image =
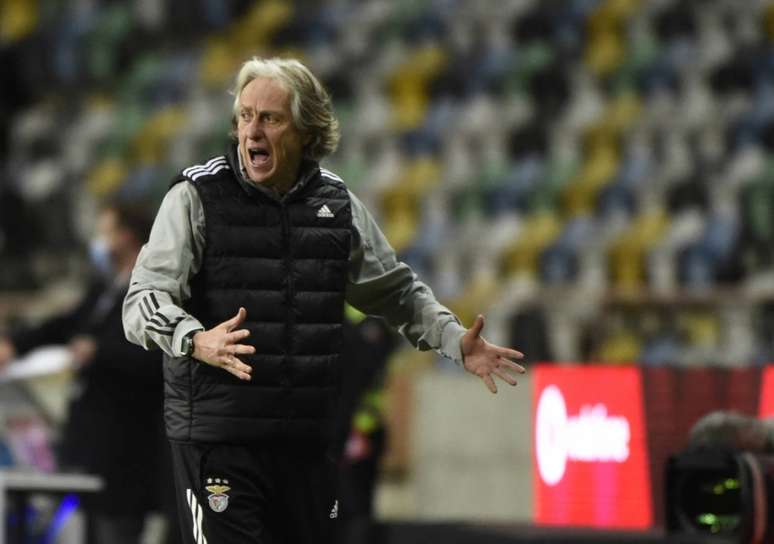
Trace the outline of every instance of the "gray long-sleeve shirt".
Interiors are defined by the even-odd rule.
[[[172,187],[161,204],[148,241],[141,251],[131,277],[129,289],[123,305],[123,322],[127,339],[147,349],[158,347],[174,358],[183,355],[182,340],[189,332],[205,328],[196,318],[183,310],[183,305],[191,296],[190,281],[200,268],[205,245],[203,205],[194,187],[188,182],[181,182]],[[345,296],[347,302],[364,313],[381,316],[404,335],[412,345],[421,350],[432,349],[461,365],[462,361],[460,341],[465,331],[454,314],[438,302],[431,291],[406,264],[398,261],[394,251],[362,202],[351,192],[353,233],[348,279]],[[239,181],[249,190],[263,189],[240,177]]]

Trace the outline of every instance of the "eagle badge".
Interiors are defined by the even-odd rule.
[[[205,486],[205,489],[211,493],[208,497],[209,506],[214,512],[219,513],[224,511],[227,509],[229,501],[229,496],[225,493],[232,488],[228,485],[228,480],[222,480],[219,478],[214,479],[214,484],[212,478],[208,478],[207,483],[212,485]]]

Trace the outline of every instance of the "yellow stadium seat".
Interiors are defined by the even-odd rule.
[[[627,19],[635,13],[639,6],[639,0],[608,0],[601,3],[590,16],[588,22],[588,41],[585,53],[585,62],[596,75],[604,77],[610,74],[623,63],[626,57],[625,24]]]
[[[626,130],[630,129],[635,123],[639,119],[642,108],[641,99],[633,92],[624,92],[615,97],[611,102],[604,115],[602,121],[603,125],[616,135],[622,136]]]
[[[385,234],[397,252],[409,246],[416,236],[419,221],[421,212],[419,206],[422,199],[430,189],[436,185],[440,179],[441,165],[431,157],[419,157],[410,163],[403,171],[397,182],[382,194],[381,208],[383,213]]]
[[[26,0],[2,0],[0,3],[0,45],[12,43],[22,39],[36,29],[39,23],[39,17],[38,2]]]
[[[395,193],[391,193],[384,201],[385,216],[384,229],[385,235],[395,250],[399,252],[407,248],[415,238],[417,233],[418,210],[416,208],[417,202],[409,195],[402,195]]]
[[[293,4],[282,0],[266,0],[257,3],[242,17],[233,25],[230,34],[238,51],[246,52],[252,50],[266,48],[277,31],[293,17]]]
[[[507,277],[521,275],[526,275],[533,279],[537,277],[539,258],[544,249],[561,233],[562,224],[557,215],[549,210],[542,210],[533,214],[526,222],[517,240],[504,251],[501,260],[501,270]]]
[[[602,4],[602,9],[606,10],[614,19],[622,20],[633,16],[642,5],[642,0],[605,0]]]
[[[494,275],[488,274],[478,274],[466,285],[460,296],[453,300],[443,302],[460,318],[461,322],[471,324],[482,310],[491,306],[496,300],[500,291],[499,286]]]
[[[774,4],[769,4],[765,10],[764,21],[764,27],[766,35],[770,41],[774,42]]]
[[[244,60],[239,57],[232,44],[226,36],[213,36],[207,39],[199,66],[199,80],[207,87],[215,87],[220,86],[225,82],[232,78],[238,67],[240,61]]]
[[[103,197],[113,192],[118,189],[129,171],[124,161],[116,157],[105,158],[94,167],[87,177],[86,182],[86,189],[96,197]]]
[[[578,174],[567,185],[563,192],[563,200],[565,209],[570,217],[587,214],[593,211],[599,191],[606,185],[612,181],[619,167],[619,159],[612,132],[600,126],[596,132],[591,133],[588,139],[591,143],[588,154]]]
[[[134,137],[130,145],[132,161],[141,164],[152,164],[160,162],[165,159],[168,145],[171,139],[179,135],[184,128],[186,117],[181,107],[171,107],[161,110],[148,117],[143,127]]]
[[[625,50],[621,37],[618,32],[612,31],[605,31],[597,34],[590,38],[586,53],[586,63],[592,71],[598,76],[606,76],[612,73],[623,61],[625,57]]]
[[[678,320],[678,328],[685,337],[688,344],[694,347],[702,347],[709,348],[719,345],[720,341],[720,323],[716,315],[708,311],[697,311],[686,312],[680,316]]]
[[[662,239],[668,228],[669,218],[660,208],[642,213],[632,224],[611,246],[608,253],[611,277],[615,286],[624,291],[637,291],[645,287],[646,275],[646,260],[648,252],[658,241]]]
[[[627,330],[621,330],[605,339],[599,348],[597,359],[602,363],[615,364],[629,364],[637,360],[642,349],[642,344],[640,338],[632,332]]]
[[[210,37],[207,41],[199,68],[199,80],[208,87],[219,87],[232,78],[245,58],[254,55],[260,56],[269,54],[269,46],[274,35],[293,16],[293,7],[291,3],[278,0],[267,0],[255,4],[245,15],[221,34]]]
[[[428,45],[414,52],[390,77],[390,92],[395,111],[395,128],[402,131],[414,129],[421,125],[425,117],[429,101],[429,84],[445,67],[448,60],[448,55],[443,49],[436,45]]]

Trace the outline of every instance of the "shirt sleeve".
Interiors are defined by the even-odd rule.
[[[433,350],[461,365],[463,361],[460,342],[466,330],[452,312],[438,302],[430,288],[418,279],[417,275],[404,263],[398,261],[394,251],[369,212],[358,198],[350,192],[352,204],[353,228],[354,241],[351,253],[349,277],[346,294],[347,302],[364,313],[381,316],[394,327],[418,350]]]
[[[123,322],[126,339],[146,349],[160,348],[171,357],[183,356],[182,340],[189,332],[205,329],[198,320],[183,310],[183,304],[191,297],[190,280],[199,269],[205,241],[204,232],[204,210],[197,192],[189,182],[180,182],[171,188],[163,200],[156,217],[148,241],[141,250],[131,276],[129,289],[123,304]]]

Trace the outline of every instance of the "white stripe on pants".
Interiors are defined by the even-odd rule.
[[[191,510],[192,516],[193,534],[196,544],[207,544],[207,540],[202,531],[202,509],[197,500],[195,493],[193,493],[191,489],[186,489],[186,495],[187,501]]]

